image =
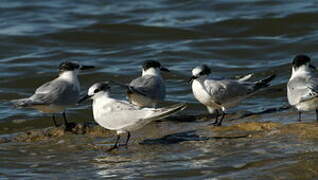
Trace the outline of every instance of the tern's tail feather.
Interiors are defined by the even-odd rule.
[[[150,121],[156,120],[159,120],[167,117],[173,114],[183,110],[187,107],[186,104],[184,104],[180,103],[182,104],[177,104],[164,108],[159,108],[157,112],[152,116],[148,118],[145,118]]]
[[[27,107],[31,105],[31,100],[28,98],[24,98],[22,99],[18,99],[10,101],[15,107]]]
[[[271,84],[268,83],[273,80],[276,76],[274,73],[273,75],[269,76],[264,79],[260,80],[255,83],[254,90],[256,90],[267,87]]]
[[[253,75],[252,73],[250,74],[249,74],[239,77],[238,81],[242,81],[240,82],[245,81],[246,81],[250,79]]]

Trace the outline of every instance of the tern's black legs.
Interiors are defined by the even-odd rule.
[[[298,111],[298,121],[301,122],[301,116],[302,112],[300,111]],[[318,121],[318,109],[315,110],[316,114],[316,121]]]
[[[127,146],[130,138],[131,136],[130,132],[127,132],[127,138],[125,143],[124,146]]]
[[[67,131],[72,131],[72,129],[77,125],[74,123],[69,123],[67,120],[65,111],[62,113],[65,127],[66,132]]]
[[[216,125],[218,122],[219,111],[216,109],[216,113],[215,120],[212,124],[211,122],[211,125]]]
[[[221,118],[216,125],[217,126],[221,126],[224,118],[225,116],[225,112],[224,111],[220,111],[222,112]]]
[[[71,131],[75,126],[75,123],[68,123],[66,116],[65,110],[63,113],[62,113],[65,126],[65,130],[67,131]],[[59,126],[56,121],[55,113],[52,114],[52,119],[54,123],[55,127],[59,127]]]
[[[67,125],[68,124],[65,111],[64,110],[62,114],[63,116],[64,124]]]
[[[115,143],[111,148],[107,150],[109,152],[117,148],[118,148],[118,144],[120,139],[120,135],[117,135],[117,138]]]
[[[224,118],[225,116],[225,112],[221,110],[220,109],[221,113],[221,117],[219,120],[219,114],[220,116],[219,111],[220,110],[216,110],[216,117],[214,122],[210,124],[216,126],[221,126]]]
[[[120,135],[117,135],[117,138],[115,143],[111,148],[107,150],[109,152],[119,147],[120,145],[119,146]],[[127,132],[127,138],[125,142],[126,143],[122,145],[124,146],[127,146],[131,136],[131,133],[129,132]]]
[[[53,112],[52,117],[52,119],[54,123],[55,127],[59,127],[58,126],[55,119],[55,114]]]

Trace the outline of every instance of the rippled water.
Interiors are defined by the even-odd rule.
[[[286,103],[285,83],[290,75],[290,63],[293,56],[300,53],[306,53],[315,59],[318,39],[317,22],[318,15],[317,10],[318,5],[315,0],[299,1],[267,0],[193,0],[179,1],[175,0],[135,1],[66,0],[44,1],[36,0],[24,1],[1,0],[0,5],[0,134],[15,133],[30,129],[50,126],[47,116],[32,110],[13,109],[8,100],[29,96],[36,87],[56,76],[57,72],[56,68],[59,63],[66,60],[74,60],[89,65],[94,65],[98,68],[93,71],[82,73],[80,77],[83,91],[96,81],[112,79],[127,82],[140,74],[140,65],[143,61],[151,59],[158,60],[174,72],[164,75],[167,81],[168,101],[175,102],[186,102],[191,104],[184,114],[201,114],[207,112],[194,98],[186,80],[190,77],[192,68],[199,64],[205,63],[211,66],[213,75],[231,77],[242,74],[255,73],[255,79],[274,73],[278,75],[271,88],[264,90],[230,111],[246,111],[258,112],[271,107],[278,107]],[[23,177],[44,177],[48,174],[54,177],[62,177],[66,175],[70,177],[130,177],[169,178],[183,177],[204,178],[216,176],[222,178],[242,178],[253,177],[254,173],[247,169],[234,167],[250,162],[248,155],[256,149],[252,143],[243,150],[237,145],[208,142],[196,145],[142,146],[135,143],[129,151],[121,150],[115,155],[108,155],[90,150],[84,151],[85,147],[73,143],[74,139],[68,142],[69,147],[63,153],[63,148],[53,143],[35,144],[12,144],[1,147],[0,154],[6,157],[0,165],[0,175]],[[88,106],[72,108],[69,115],[72,120],[80,122],[92,118]],[[297,118],[295,113],[279,115],[272,115],[251,119],[255,121],[264,121],[268,120],[286,123],[292,122]],[[193,126],[188,124],[182,129],[176,124],[165,126],[159,123],[159,127],[171,129],[167,133],[179,132]],[[252,160],[271,161],[265,158],[283,152],[282,147],[277,147],[271,152]],[[266,167],[259,165],[255,172],[261,172],[263,168],[270,172],[276,172],[267,167],[274,168],[274,162],[266,162]],[[256,146],[266,146],[266,153],[272,144],[280,140],[262,142]],[[124,99],[123,92],[115,86],[114,93]],[[294,158],[287,154],[281,162],[286,164]],[[305,114],[305,120],[311,121],[313,114]],[[137,134],[142,137],[150,135],[146,131]],[[25,156],[26,152],[34,152],[35,156]],[[298,145],[291,144],[289,150]],[[65,175],[65,167],[70,171]],[[225,120],[225,125],[232,123]],[[304,155],[296,153],[296,157]],[[41,165],[33,165],[33,161]],[[162,136],[167,134],[157,132]]]

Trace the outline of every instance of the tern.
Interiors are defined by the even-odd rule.
[[[306,55],[297,55],[292,62],[292,73],[290,78],[287,84],[287,95],[289,104],[293,106],[297,109],[299,114],[298,117],[298,121],[301,121],[301,113],[305,111],[311,111],[316,110],[316,119],[318,122],[318,74],[317,70],[315,66],[311,64],[311,58]]]
[[[208,76],[212,73],[210,69],[207,65],[201,65],[196,67],[192,71],[192,75],[193,75],[189,81],[191,83],[192,81],[192,90],[195,97],[198,101],[207,107],[209,113],[216,113],[216,118],[214,123],[211,123],[216,126],[221,126],[227,109],[238,105],[242,100],[247,98],[257,92],[258,90],[269,86],[269,82],[275,78],[275,75],[272,75],[264,79],[255,82],[251,82],[247,81],[250,77],[250,75],[244,76],[243,78],[236,80],[232,79],[218,78],[213,78]],[[220,114],[222,118],[218,119]]]
[[[87,95],[81,98],[80,103],[89,98],[93,100],[92,107],[94,120],[101,126],[107,129],[112,130],[117,132],[117,138],[115,144],[108,151],[118,148],[118,144],[120,139],[121,134],[127,133],[127,137],[124,145],[128,146],[127,145],[129,140],[131,136],[131,132],[139,129],[143,127],[149,123],[153,121],[165,118],[186,108],[186,104],[178,104],[170,107],[164,108],[146,108],[140,107],[123,100],[119,100],[112,97],[110,91],[110,87],[108,82],[100,82],[92,85],[89,89]]]
[[[36,89],[35,93],[31,96],[27,98],[12,100],[11,102],[17,107],[29,108],[33,108],[45,113],[52,113],[52,119],[56,127],[58,126],[55,119],[55,113],[63,112],[63,117],[66,128],[70,128],[71,124],[67,122],[65,111],[66,108],[75,105],[78,101],[80,97],[80,83],[78,78],[78,74],[80,70],[84,70],[94,68],[94,66],[89,66],[81,65],[76,62],[62,62],[58,67],[59,73],[58,77],[51,81],[47,82]]]

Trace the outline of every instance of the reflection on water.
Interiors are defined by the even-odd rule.
[[[86,1],[65,0],[45,1],[34,0],[28,1],[18,1],[2,0],[0,8],[0,94],[0,136],[9,136],[13,133],[50,126],[48,117],[32,110],[13,108],[7,101],[31,95],[37,86],[57,76],[57,65],[64,60],[73,60],[97,66],[97,70],[81,73],[80,78],[83,91],[96,81],[113,80],[128,82],[140,74],[140,64],[145,60],[154,59],[159,61],[174,72],[164,74],[167,84],[167,100],[173,102],[188,102],[190,107],[183,113],[194,115],[207,112],[193,97],[190,86],[186,83],[194,66],[205,63],[211,66],[213,75],[231,77],[254,72],[256,80],[273,73],[278,75],[272,87],[260,92],[245,101],[239,106],[229,112],[245,111],[258,112],[268,108],[277,107],[287,103],[285,84],[290,75],[290,61],[293,56],[300,53],[306,53],[315,59],[317,46],[317,4],[315,0],[286,2],[281,0],[254,1],[246,0],[183,1],[169,0],[145,1],[100,1],[96,0]],[[90,148],[89,144],[94,143],[97,139],[79,135],[69,135],[53,142],[0,144],[0,176],[16,177],[61,178],[69,177],[150,178],[191,178],[245,179],[253,177],[270,179],[291,177],[307,179],[317,176],[315,148],[316,143],[311,141],[302,142],[292,138],[268,137],[255,140],[246,139],[218,140],[213,139],[205,140],[199,138],[172,144],[152,144],[138,145],[145,139],[151,140],[173,134],[195,130],[207,126],[201,121],[183,123],[171,121],[151,124],[141,131],[135,133],[132,146],[112,154]],[[263,122],[267,120],[284,123],[294,123],[297,115],[290,110],[285,112],[253,116],[237,120],[225,119],[225,125],[250,121]],[[90,106],[81,106],[69,110],[71,120],[80,122],[92,120]],[[113,87],[115,95],[124,99],[124,92],[117,87]],[[312,113],[305,113],[304,122],[312,122]],[[112,138],[105,134],[105,139],[111,144]]]

